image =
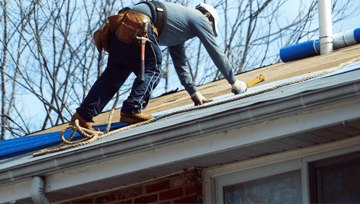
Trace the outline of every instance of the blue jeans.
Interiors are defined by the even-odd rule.
[[[145,82],[140,82],[140,69],[141,63],[140,56],[142,47],[124,43],[117,38],[114,32],[111,32],[108,61],[107,67],[91,88],[83,102],[77,110],[77,111],[86,121],[92,121],[94,117],[102,112],[102,110],[124,83],[130,74],[133,72],[137,77],[134,81],[130,95],[123,103],[121,111],[122,112],[133,114],[140,113],[147,105],[149,101],[151,93],[155,88],[159,82],[161,77],[161,68],[162,58],[161,51],[156,42],[158,42],[158,37],[153,32],[151,25],[149,23],[148,32],[148,37],[153,43],[151,46],[147,41],[145,49]]]

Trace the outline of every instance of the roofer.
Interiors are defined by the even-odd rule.
[[[123,103],[120,122],[135,123],[145,121],[151,119],[152,115],[143,115],[140,110],[147,106],[152,91],[156,86],[160,80],[162,56],[159,45],[168,46],[177,73],[182,84],[190,95],[196,106],[202,104],[208,101],[198,92],[187,67],[184,42],[196,36],[201,40],[215,64],[227,80],[232,86],[231,92],[238,94],[247,91],[247,85],[243,82],[236,79],[227,57],[218,46],[215,38],[218,34],[217,26],[218,20],[218,16],[216,11],[212,6],[205,4],[198,5],[196,9],[185,7],[181,5],[173,3],[151,1],[153,2],[142,2],[131,7],[127,7],[119,11],[118,15],[108,17],[109,22],[104,28],[97,31],[94,35],[95,42],[99,51],[105,49],[109,54],[107,67],[104,72],[92,87],[81,105],[72,117],[71,121],[79,120],[81,126],[93,130],[91,123],[96,115],[100,114],[103,109],[127,79],[131,72],[135,73],[137,77],[133,83],[132,90],[129,96]],[[153,43],[147,43],[145,50],[145,62],[144,83],[140,79],[141,74],[140,67],[141,64],[139,42],[136,37],[146,37]],[[151,23],[147,24],[146,29],[138,31],[143,24],[145,18],[151,19]]]
[[[147,105],[152,91],[157,85],[161,77],[161,68],[162,56],[158,43],[157,30],[153,26],[149,17],[139,12],[133,11],[126,9],[117,15],[108,17],[109,23],[102,29],[97,30],[94,35],[95,43],[100,53],[104,49],[109,53],[107,66],[105,70],[92,86],[89,92],[77,111],[72,117],[71,124],[77,119],[79,120],[79,125],[90,130],[94,130],[91,123],[94,117],[101,113],[103,109],[121,87],[132,72],[137,76],[133,83],[131,93],[123,103],[121,111],[121,122],[134,123],[145,121],[154,117],[150,115],[145,115],[141,113],[141,109],[144,109]],[[142,51],[138,45],[142,45],[138,39],[146,37],[151,43],[146,44],[144,52],[145,52],[144,64],[145,68],[141,75],[141,60],[140,55]]]
[[[153,18],[154,11],[151,8],[151,4],[155,3],[155,6],[161,10],[156,13],[167,12],[167,19],[163,20],[164,26],[159,42],[160,46],[167,46],[174,64],[175,69],[182,84],[196,105],[201,104],[208,101],[198,91],[194,83],[188,69],[184,43],[194,37],[198,37],[206,49],[212,60],[232,87],[231,91],[236,94],[242,93],[247,90],[247,84],[236,79],[231,65],[227,57],[217,44],[215,37],[218,36],[218,29],[217,27],[219,18],[215,9],[210,5],[202,3],[195,7],[196,9],[183,6],[179,4],[171,3],[167,2],[157,3],[154,1],[149,1],[147,2],[142,2],[134,6],[130,7],[130,9],[141,12]]]

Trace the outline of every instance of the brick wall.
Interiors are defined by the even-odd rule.
[[[98,204],[102,203],[111,204],[133,204],[142,203],[165,204],[192,203],[202,203],[202,191],[201,170],[194,169],[182,173],[163,178],[136,186],[125,188],[105,194],[101,194],[87,198],[70,202],[67,204]]]

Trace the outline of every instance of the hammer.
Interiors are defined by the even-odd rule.
[[[136,36],[136,39],[140,41],[141,41],[141,62],[140,77],[140,81],[143,82],[145,81],[145,76],[144,78],[145,72],[145,46],[146,42],[149,42],[151,45],[152,43],[153,42],[148,39],[149,38],[141,37]],[[146,18],[143,22],[143,26],[144,30],[146,30],[148,22],[148,21]]]

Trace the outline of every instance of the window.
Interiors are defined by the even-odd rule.
[[[360,153],[355,153],[342,156],[335,157],[309,163],[310,199],[312,203],[360,203]]]
[[[244,204],[257,203],[303,203],[307,204],[312,203],[360,203],[360,145],[356,144],[349,147],[344,147],[336,149],[330,144],[328,149],[323,146],[315,147],[303,150],[292,151],[292,155],[297,157],[289,157],[285,153],[280,156],[276,154],[261,158],[257,158],[210,169],[205,171],[204,198],[207,203],[225,204],[232,203]],[[279,157],[282,161],[276,162]],[[300,156],[301,152],[304,156]]]
[[[288,172],[264,178],[233,185],[223,187],[224,189],[224,203],[229,204],[237,203],[241,204],[264,203],[302,203],[301,174],[301,170],[296,171]]]
[[[302,203],[302,165],[301,160],[290,161],[256,168],[221,176],[215,179],[216,196],[217,203],[233,204],[234,203],[244,204],[261,203]]]

